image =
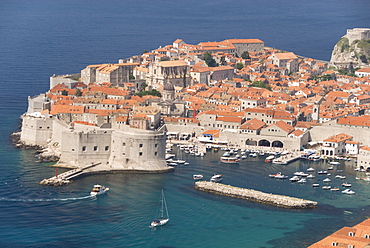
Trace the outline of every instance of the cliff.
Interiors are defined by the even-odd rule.
[[[336,44],[333,49],[330,62],[333,65],[340,69],[343,68],[347,68],[368,67],[370,63],[370,29],[351,29],[347,30],[347,34],[342,37]]]

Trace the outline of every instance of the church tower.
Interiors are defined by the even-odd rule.
[[[162,92],[162,97],[163,101],[173,101],[175,97],[175,91],[174,86],[170,83],[166,83],[168,82],[164,83],[163,91]]]

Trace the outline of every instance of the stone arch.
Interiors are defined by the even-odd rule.
[[[258,146],[270,147],[271,145],[270,141],[266,140],[267,139],[263,139],[258,142]]]
[[[277,140],[272,142],[272,147],[276,147],[283,148],[284,146],[284,144],[280,141]]]
[[[247,139],[245,143],[247,145],[253,146],[257,146],[257,141],[252,139]]]

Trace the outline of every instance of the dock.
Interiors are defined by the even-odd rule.
[[[76,168],[65,172],[47,179],[43,179],[40,183],[41,185],[60,186],[66,185],[70,184],[72,179],[87,173],[87,171],[84,171],[99,164],[101,163],[93,163],[95,164],[88,165],[84,167],[80,168]]]
[[[284,155],[279,157],[272,160],[272,163],[276,164],[280,164],[285,165],[295,161],[301,158],[301,153],[289,153],[291,154]]]
[[[195,183],[195,188],[199,190],[211,193],[249,200],[266,204],[274,205],[278,207],[288,208],[295,209],[302,209],[313,208],[317,207],[317,202],[293,197],[262,192],[251,189],[236,187],[219,183],[210,182],[206,181],[199,181]]]

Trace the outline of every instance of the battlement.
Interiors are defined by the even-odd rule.
[[[358,40],[366,40],[370,39],[370,28],[355,28],[353,29],[347,29],[347,34],[345,35],[348,39],[350,45],[353,41]]]

